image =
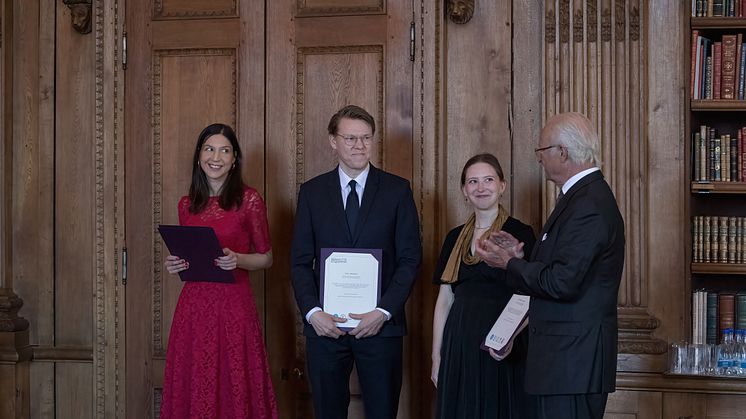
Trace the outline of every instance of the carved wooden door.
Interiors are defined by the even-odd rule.
[[[128,251],[128,278],[126,286],[126,348],[126,417],[139,419],[158,417],[166,351],[171,320],[181,286],[178,278],[168,275],[162,268],[166,252],[156,232],[158,223],[178,224],[176,205],[179,198],[188,192],[193,151],[199,131],[211,122],[224,122],[236,128],[244,156],[244,180],[264,194],[264,64],[264,1],[206,0],[127,0],[126,5],[126,27],[128,44],[125,95],[126,244]],[[264,312],[264,276],[260,271],[251,275],[260,317]]]
[[[334,166],[334,162],[324,129],[332,113],[346,103],[356,103],[368,108],[377,119],[379,136],[373,162],[383,168],[412,179],[412,67],[409,48],[411,2],[319,0],[243,1],[225,0],[128,0],[125,8],[128,51],[125,90],[126,245],[128,250],[128,278],[126,286],[126,417],[139,418],[158,417],[168,335],[181,284],[161,269],[166,252],[155,229],[159,223],[177,223],[176,201],[188,191],[193,149],[199,131],[210,122],[223,121],[235,127],[244,153],[244,180],[263,194],[267,202],[275,262],[267,273],[252,273],[252,285],[264,328],[281,418],[311,417],[310,396],[303,376],[304,358],[300,324],[290,286],[288,263],[290,238],[297,188],[301,182]],[[353,400],[352,412],[361,412],[359,399]],[[401,404],[406,407],[406,388]]]
[[[410,24],[413,14],[412,1],[360,0],[275,0],[267,3],[267,143],[267,202],[274,248],[274,265],[268,272],[267,289],[267,334],[271,365],[281,378],[274,384],[282,407],[280,416],[284,418],[311,418],[312,414],[310,394],[304,374],[305,360],[301,320],[294,301],[289,275],[289,247],[298,186],[303,182],[336,166],[336,159],[329,145],[326,129],[330,116],[345,104],[354,103],[366,108],[376,119],[377,129],[372,158],[374,164],[411,180],[413,175],[412,111],[413,65],[410,59]],[[353,377],[350,418],[364,417],[356,381]],[[399,417],[418,417],[409,412],[408,395],[411,388],[405,377]],[[287,323],[282,319],[293,319],[290,327],[277,328],[273,326]]]

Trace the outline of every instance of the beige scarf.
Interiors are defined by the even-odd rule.
[[[475,214],[472,214],[465,224],[458,237],[449,257],[445,268],[441,276],[441,280],[445,283],[453,283],[457,281],[460,264],[461,261],[468,265],[473,265],[479,263],[482,259],[477,255],[472,255],[470,249],[473,236],[475,229]],[[482,234],[481,239],[488,238],[492,232],[499,231],[507,219],[509,215],[502,205],[499,205],[498,214],[489,229]]]

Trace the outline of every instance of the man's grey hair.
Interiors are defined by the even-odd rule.
[[[567,149],[569,160],[576,164],[582,164],[591,163],[595,166],[601,167],[600,150],[600,143],[598,135],[589,119],[581,113],[567,113],[560,123],[559,121],[554,128],[558,142]]]

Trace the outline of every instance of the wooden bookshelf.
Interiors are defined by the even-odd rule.
[[[690,23],[691,29],[734,29],[738,30],[746,27],[746,18],[732,17],[691,17]]]
[[[746,275],[746,264],[722,263],[691,263],[691,272],[694,274],[725,275]]]
[[[715,111],[738,112],[746,112],[746,100],[727,100],[719,99],[715,100],[710,99],[706,100],[691,100],[691,105],[690,107],[691,111]]]
[[[746,194],[746,182],[691,182],[691,189],[692,193],[705,193],[728,194]]]

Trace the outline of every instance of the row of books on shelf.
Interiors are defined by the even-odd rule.
[[[746,46],[743,42],[743,34],[724,34],[720,40],[714,40],[701,35],[699,30],[692,31],[690,88],[691,92],[691,98],[696,100],[711,99],[744,100],[746,71]]]
[[[694,216],[692,228],[692,261],[696,263],[722,263],[741,264],[746,263],[746,217],[724,216],[704,216]]]
[[[726,182],[746,182],[746,127],[739,128],[736,133],[724,134],[718,134],[717,129],[702,124],[699,129],[693,133],[692,151],[693,159],[693,180],[701,182],[719,181]]]
[[[722,292],[698,290],[692,293],[692,344],[716,344],[720,342],[722,334],[725,329],[746,329],[746,292]]]
[[[746,13],[746,0],[692,0],[691,16],[696,17],[743,17],[744,13]]]

